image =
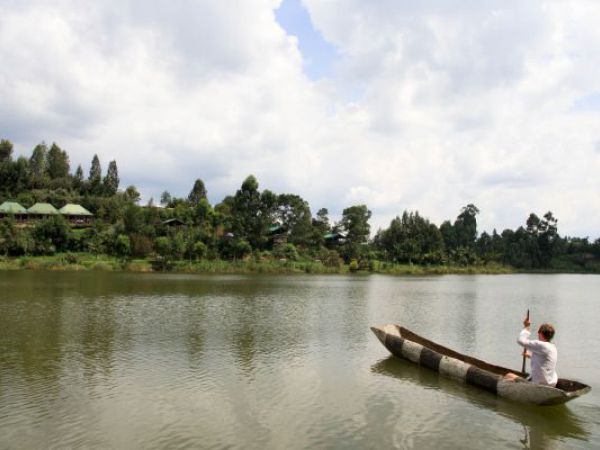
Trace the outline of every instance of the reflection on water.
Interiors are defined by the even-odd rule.
[[[600,379],[600,344],[595,325],[600,309],[595,297],[600,288],[600,277],[436,277],[402,278],[375,276],[209,276],[153,274],[23,272],[0,272],[0,448],[22,449],[41,448],[476,448],[591,448],[600,446],[599,392],[593,381]],[[395,321],[450,347],[508,367],[520,364],[520,353],[514,342],[523,310],[557,323],[561,374],[593,384],[593,392],[561,409],[518,406],[397,359],[384,359],[388,353],[368,329],[371,325]],[[578,350],[582,340],[590,344],[584,359]]]
[[[439,373],[393,356],[389,357],[374,364],[371,368],[372,372],[412,383],[418,389],[438,389],[451,396],[461,400],[465,400],[479,408],[485,408],[510,419],[523,426],[523,432],[515,436],[515,440],[521,443],[526,449],[545,449],[560,448],[563,438],[586,439],[590,433],[585,429],[582,421],[564,405],[545,407],[532,406],[512,403],[494,395],[476,388],[442,376]]]

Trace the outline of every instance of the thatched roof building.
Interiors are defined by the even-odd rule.
[[[59,215],[59,211],[55,207],[48,203],[36,203],[31,207],[27,210],[28,216],[44,216]]]

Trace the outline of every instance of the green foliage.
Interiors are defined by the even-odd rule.
[[[115,195],[117,193],[120,181],[116,161],[109,161],[109,163],[106,175],[103,180],[103,187],[104,195],[111,196]]]
[[[205,243],[202,242],[202,241],[198,241],[193,244],[192,252],[195,259],[198,260],[203,258],[207,255],[208,249],[208,248]]]
[[[35,147],[29,160],[29,186],[32,188],[44,188],[47,183],[47,154],[48,150],[46,144],[42,142]]]
[[[43,142],[34,148],[30,157],[12,158],[13,147],[9,140],[0,140],[0,201],[15,200],[27,208],[38,202],[48,202],[59,208],[67,203],[80,204],[96,215],[92,227],[74,230],[60,217],[22,225],[10,218],[0,219],[0,255],[15,257],[58,252],[90,252],[96,259],[92,265],[112,270],[123,266],[122,259],[130,257],[147,258],[157,254],[160,269],[203,267],[212,271],[222,270],[336,272],[344,270],[340,256],[354,269],[388,273],[447,273],[455,271],[504,270],[507,265],[525,270],[597,271],[600,266],[600,238],[592,243],[586,238],[561,237],[558,233],[557,220],[550,211],[541,217],[532,213],[517,230],[477,234],[477,207],[470,203],[462,209],[454,222],[444,221],[439,228],[415,212],[406,212],[392,220],[388,229],[379,230],[371,241],[369,221],[372,216],[366,205],[357,205],[344,209],[340,222],[332,226],[327,208],[321,208],[312,219],[309,203],[296,194],[277,194],[268,190],[260,192],[258,180],[250,174],[234,195],[227,196],[213,208],[208,202],[204,182],[198,178],[187,198],[174,198],[166,190],[161,197],[162,208],[138,206],[140,195],[134,185],[121,192],[116,161],[111,161],[103,180],[99,157],[94,154],[88,179],[84,179],[82,165],[70,176],[68,154],[54,142],[49,150]],[[57,268],[64,264],[89,267],[84,260],[70,263],[68,257],[40,262],[28,259],[23,265]],[[100,254],[120,257],[120,263],[110,260],[99,261]],[[167,219],[179,219],[167,226]],[[148,265],[141,264],[139,269],[148,270]],[[231,262],[216,263],[222,258]]]
[[[116,255],[125,258],[131,255],[131,248],[130,239],[127,235],[119,234],[116,239],[113,245],[113,250]]]
[[[345,209],[344,208],[340,225],[346,236],[346,240],[341,249],[345,261],[349,261],[352,259],[360,259],[365,250],[364,244],[367,244],[370,231],[370,226],[368,222],[372,214],[365,205],[356,205]]]
[[[308,203],[298,195],[290,194],[281,194],[277,196],[276,205],[276,221],[281,225],[283,229],[289,231],[289,236],[288,241],[293,244],[305,247],[309,246],[311,242],[312,232],[312,221],[310,209]]]
[[[409,212],[405,211],[402,216],[392,220],[389,228],[378,233],[375,239],[376,245],[387,259],[396,262],[438,264],[442,262],[443,254],[443,237],[437,227],[426,219],[420,216],[418,212]]]
[[[65,219],[61,216],[52,216],[42,220],[33,228],[32,235],[37,245],[36,249],[38,253],[45,254],[51,254],[57,251],[61,252],[67,250],[71,231],[69,226]]]
[[[477,238],[477,225],[476,216],[479,212],[479,210],[474,204],[470,204],[462,208],[461,212],[454,223],[454,227],[457,247],[473,248]]]
[[[102,191],[102,173],[101,168],[100,161],[97,155],[98,154],[94,154],[91,164],[88,178],[88,182],[90,191],[93,195],[101,195]]]
[[[147,236],[139,234],[134,234],[130,236],[131,252],[131,257],[144,258],[150,256],[153,251],[153,247],[152,240]]]
[[[0,140],[0,163],[7,162],[11,160],[13,151],[13,143],[8,140],[4,139]]]
[[[63,179],[66,181],[67,187],[70,187],[70,181],[68,180],[70,167],[67,153],[63,150],[54,142],[47,154],[47,159],[46,166],[47,174],[50,180]]]
[[[195,206],[199,204],[202,200],[206,200],[207,196],[207,191],[205,187],[204,183],[201,179],[197,179],[194,184],[192,189],[188,196],[188,201],[190,205]]]

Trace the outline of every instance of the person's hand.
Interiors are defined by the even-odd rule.
[[[523,350],[522,355],[523,356],[527,358],[530,358],[531,357],[531,353],[526,350]]]
[[[531,323],[528,318],[525,318],[523,322],[523,324],[525,328],[529,328],[531,324]]]

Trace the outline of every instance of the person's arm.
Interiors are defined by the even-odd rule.
[[[530,340],[529,338],[531,334],[530,327],[530,323],[527,319],[523,322],[524,328],[520,333],[518,338],[517,343],[523,347],[527,350],[533,351],[541,349],[543,345],[540,341],[536,340]]]
[[[521,331],[517,340],[517,343],[526,349],[526,350],[531,348],[530,347],[532,343],[533,342],[529,340],[529,336],[531,335],[530,326],[531,324],[528,318],[525,318],[523,322],[523,326],[524,326],[523,330]]]

